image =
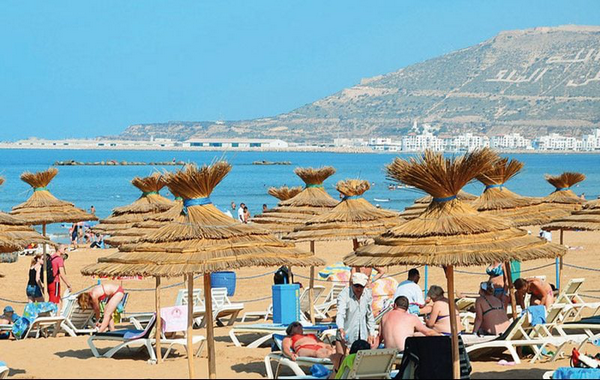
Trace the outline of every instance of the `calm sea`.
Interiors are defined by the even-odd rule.
[[[388,182],[385,177],[384,165],[390,163],[397,154],[294,153],[286,152],[205,152],[119,151],[25,150],[0,150],[0,174],[7,180],[0,190],[0,209],[7,212],[15,205],[24,201],[31,195],[31,188],[18,178],[23,171],[37,171],[47,169],[56,161],[71,160],[88,162],[113,160],[124,161],[169,161],[173,159],[200,164],[209,164],[215,160],[225,157],[233,166],[232,171],[215,190],[210,199],[222,210],[229,208],[230,202],[245,202],[253,215],[261,211],[262,203],[272,207],[277,204],[277,200],[265,193],[270,186],[298,186],[304,184],[292,171],[297,166],[313,166],[332,165],[338,170],[326,183],[326,190],[337,199],[335,183],[341,179],[356,178],[368,180],[374,185],[365,195],[368,200],[385,208],[401,210],[422,194],[412,189],[388,190]],[[141,166],[59,166],[59,174],[49,186],[51,192],[59,198],[73,202],[79,207],[89,209],[93,204],[101,218],[109,215],[112,208],[132,203],[141,193],[129,183],[134,176],[147,176],[156,171],[175,170],[174,166],[163,167]],[[586,173],[587,179],[573,190],[578,194],[585,193],[587,199],[596,198],[600,192],[600,156],[580,154],[515,154],[509,156],[525,162],[524,171],[508,183],[508,187],[519,194],[531,196],[545,196],[554,189],[544,180],[544,174],[559,174],[564,171],[576,171]],[[279,161],[291,161],[293,166],[258,166],[251,163],[258,160]],[[478,195],[484,187],[477,181],[464,189]],[[59,225],[49,226],[49,233],[62,235],[66,231]],[[172,197],[165,188],[161,194]]]

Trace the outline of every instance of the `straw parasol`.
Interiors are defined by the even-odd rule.
[[[374,243],[361,247],[343,259],[346,264],[352,266],[435,265],[444,267],[448,283],[448,294],[451,299],[454,294],[454,266],[480,265],[495,261],[505,262],[514,259],[522,260],[555,257],[565,253],[565,248],[556,244],[549,243],[544,239],[529,235],[526,231],[516,228],[509,220],[492,215],[479,213],[471,206],[456,198],[460,189],[480,174],[487,171],[497,159],[496,155],[487,148],[469,153],[462,157],[446,158],[441,154],[428,151],[421,157],[408,160],[396,158],[393,163],[387,166],[388,175],[391,179],[423,190],[433,196],[432,202],[421,216],[391,229],[376,239]],[[452,329],[454,372],[456,379],[459,370],[458,355],[457,325],[454,302],[450,302],[450,316]]]
[[[278,206],[262,214],[256,215],[251,221],[257,223],[275,233],[282,234],[293,231],[295,227],[299,227],[306,221],[335,207],[339,202],[331,197],[324,189],[323,182],[329,177],[335,173],[335,169],[329,166],[320,168],[296,168],[294,172],[305,182],[306,186],[301,192],[289,199],[280,201]]]
[[[431,202],[433,198],[429,195],[427,195],[422,197],[415,200],[413,205],[406,207],[404,211],[400,215],[403,219],[409,220],[413,219],[419,216],[427,207]],[[465,191],[461,190],[457,196],[458,199],[469,202],[474,200],[478,198],[478,197]]]
[[[121,246],[116,254],[99,259],[97,263],[81,269],[84,275],[124,276],[133,275],[152,276],[157,277],[157,289],[160,284],[159,278],[186,275],[188,289],[189,305],[193,305],[193,273],[203,273],[206,309],[207,331],[207,338],[209,349],[209,372],[211,379],[216,376],[210,275],[212,271],[228,270],[248,266],[269,266],[292,265],[307,266],[324,265],[323,261],[297,248],[293,244],[283,242],[267,231],[252,225],[240,223],[218,210],[209,199],[211,192],[231,170],[231,165],[225,162],[217,162],[209,166],[198,167],[190,165],[175,173],[166,175],[166,180],[170,187],[184,198],[184,205],[181,213],[176,220],[166,224],[149,235],[141,238],[138,243]],[[192,333],[191,328],[193,307],[188,307],[188,361],[190,377],[193,377]],[[161,328],[159,323],[157,330],[157,339]],[[157,310],[160,309],[157,296]]]
[[[500,158],[496,162],[490,169],[478,175],[476,178],[486,186],[484,191],[481,196],[472,203],[473,207],[477,210],[483,213],[501,216],[509,219],[513,222],[515,226],[540,225],[549,221],[549,217],[544,213],[545,207],[541,206],[542,202],[542,198],[525,197],[517,194],[509,190],[505,184],[522,170],[524,164],[517,160],[508,160],[508,158]]]
[[[104,241],[110,245],[117,246],[132,241],[134,238],[142,235],[142,233],[132,228],[134,224],[149,219],[154,215],[168,210],[173,206],[173,202],[159,194],[160,190],[166,185],[163,175],[159,173],[155,173],[147,177],[136,177],[131,181],[132,185],[138,188],[143,194],[136,201],[129,205],[115,208],[109,217],[100,221],[100,223],[93,228],[94,232],[112,235]]]
[[[27,222],[4,212],[0,212],[0,233],[4,233],[22,247],[26,247],[30,244],[47,244],[54,245],[54,243],[48,238],[40,234],[33,228],[27,224]],[[0,186],[5,182],[4,178],[0,177]]]
[[[296,227],[294,231],[282,237],[287,240],[304,241],[310,241],[311,252],[315,252],[315,241],[352,240],[355,250],[358,246],[358,239],[374,237],[384,232],[389,228],[400,224],[405,221],[395,212],[377,208],[360,196],[370,189],[369,181],[355,179],[337,182],[336,188],[343,196],[342,201],[334,208],[305,222],[302,226]],[[312,293],[314,281],[314,269],[311,268],[309,301],[310,305],[311,320],[314,324],[313,300]]]
[[[301,186],[289,188],[288,186],[283,186],[278,188],[274,187],[270,187],[268,190],[268,194],[275,197],[281,201],[285,201],[294,197],[304,190]]]
[[[562,218],[569,215],[573,211],[577,211],[582,209],[583,200],[574,193],[570,188],[586,178],[584,174],[572,172],[565,172],[557,176],[546,175],[545,178],[551,185],[555,187],[555,191],[542,199],[546,210],[545,212],[549,219],[552,220]]]
[[[23,220],[29,225],[42,225],[42,235],[46,237],[46,224],[66,222],[75,222],[97,220],[96,216],[88,213],[81,209],[74,206],[72,203],[60,200],[50,193],[47,187],[52,180],[58,173],[58,169],[54,168],[49,168],[48,170],[34,173],[29,172],[25,172],[19,177],[33,188],[33,193],[28,200],[12,208],[11,215]],[[46,244],[43,244],[44,262],[44,283],[47,283],[46,258]]]

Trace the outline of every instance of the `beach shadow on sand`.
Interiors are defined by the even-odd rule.
[[[116,353],[111,359],[136,360],[145,361],[149,360],[149,356],[144,347],[139,349],[124,349],[120,352]],[[82,349],[80,350],[69,350],[61,352],[56,352],[55,355],[61,358],[72,358],[84,360],[95,358],[90,349]],[[104,354],[104,350],[99,353]]]
[[[26,370],[20,369],[10,368],[9,371],[9,376],[12,377],[18,375],[26,374],[27,372]]]
[[[522,369],[518,369],[503,371],[489,371],[473,373],[471,376],[472,379],[507,379],[511,378],[516,379],[541,379],[544,373],[550,370],[547,369],[524,368]]]
[[[262,377],[266,376],[265,366],[264,362],[253,362],[242,364],[236,364],[231,367],[232,370],[238,373],[253,373],[258,374]]]

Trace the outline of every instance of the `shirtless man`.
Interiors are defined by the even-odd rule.
[[[416,331],[426,336],[436,336],[440,334],[433,330],[426,327],[418,317],[408,312],[409,302],[406,297],[401,296],[395,299],[393,309],[386,314],[382,319],[380,329],[380,343],[384,344],[386,348],[395,348],[403,352],[405,347],[405,338],[414,336]]]
[[[525,279],[519,278],[513,283],[516,290],[516,300],[523,310],[525,307],[524,301],[526,293],[531,295],[530,306],[539,305],[544,305],[548,310],[554,302],[554,296],[552,287],[547,283],[536,278],[531,278]]]

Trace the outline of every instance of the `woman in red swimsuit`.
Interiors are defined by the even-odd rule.
[[[115,330],[113,318],[112,317],[114,312],[124,297],[124,289],[120,286],[113,284],[102,284],[94,287],[88,292],[81,293],[77,298],[79,306],[83,310],[89,309],[91,305],[95,313],[97,322],[98,332],[105,332],[107,329],[111,331]],[[105,301],[104,317],[101,323],[99,322],[100,318],[100,303]]]
[[[294,361],[300,356],[306,357],[325,358],[329,358],[335,354],[335,349],[330,345],[323,342],[313,334],[303,334],[303,326],[298,322],[294,322],[286,328],[287,336],[283,339],[282,348],[285,355],[289,357]]]

